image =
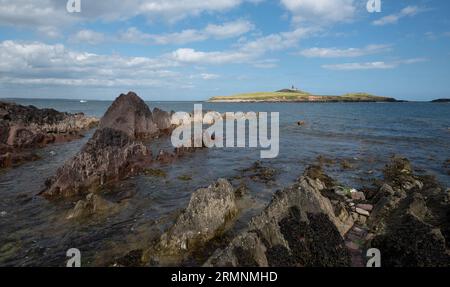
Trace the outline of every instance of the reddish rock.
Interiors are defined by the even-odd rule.
[[[141,140],[157,136],[161,132],[153,120],[152,114],[146,103],[131,91],[126,95],[122,94],[115,100],[101,120],[98,130],[77,155],[68,161],[59,169],[54,177],[48,180],[48,184],[42,194],[48,197],[61,196],[65,197],[93,192],[103,185],[123,179],[141,172],[152,160],[151,152]],[[161,161],[173,157],[165,154],[158,155]],[[158,117],[162,120],[162,112],[158,112]]]
[[[0,168],[12,167],[30,160],[34,160],[38,158],[33,152],[33,149],[43,147],[51,143],[68,141],[82,137],[82,132],[93,127],[98,123],[97,119],[91,117],[87,117],[82,114],[74,114],[64,113],[51,109],[41,109],[31,106],[23,106],[12,103],[0,102]]]
[[[142,99],[138,97],[135,93],[130,92],[126,95],[122,93],[113,103],[102,118],[99,125],[99,129],[109,128],[123,132],[132,139],[139,139],[151,137],[157,135],[159,131],[157,126],[153,121],[152,114],[149,108]]]

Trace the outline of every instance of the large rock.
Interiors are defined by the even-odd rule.
[[[436,266],[450,266],[450,200],[449,195],[432,177],[415,175],[408,160],[394,157],[385,169],[385,177],[386,183],[380,188],[378,193],[374,198],[374,208],[367,224],[375,236],[370,243],[371,247],[378,248],[382,253],[382,266],[414,267],[425,266],[431,267]]]
[[[109,108],[100,122],[99,129],[78,154],[59,168],[55,177],[47,181],[47,188],[41,193],[47,197],[60,196],[68,196],[97,191],[99,187],[111,182],[118,181],[138,173],[152,160],[151,152],[140,140],[159,135],[160,131],[154,122],[150,108],[135,93],[131,92],[119,96]]]
[[[0,102],[0,168],[11,167],[26,161],[35,159],[38,157],[32,153],[32,149],[45,146],[50,143],[67,141],[81,137],[83,131],[94,127],[98,124],[98,120],[92,117],[88,117],[83,114],[74,114],[64,113],[51,109],[39,109],[33,106],[23,106],[12,103]]]
[[[151,160],[151,153],[144,144],[134,141],[127,135],[121,131],[116,130],[109,128],[104,128],[96,131],[94,135],[86,144],[81,151],[57,170],[56,175],[47,181],[47,187],[41,194],[47,197],[61,196],[67,197],[80,194],[97,191],[98,188],[110,182],[121,180],[138,172]]]
[[[192,194],[190,201],[187,207],[181,214],[176,221],[161,237],[158,244],[147,251],[144,257],[144,262],[152,262],[161,265],[166,265],[177,264],[187,255],[196,249],[202,246],[210,240],[224,232],[229,224],[238,212],[234,190],[230,183],[224,179],[219,179],[218,181],[206,188],[199,189]]]
[[[326,185],[319,180],[305,176],[300,178],[299,183],[282,191],[277,192],[271,202],[260,215],[253,218],[250,223],[248,229],[233,239],[227,247],[214,253],[205,264],[205,266],[333,266],[350,266],[350,256],[344,244],[343,236],[353,225],[352,217],[347,217],[345,222],[341,221],[335,214],[334,208],[328,198],[324,197],[320,192]]]
[[[171,117],[170,113],[154,107],[152,117],[154,122],[158,128],[160,130],[164,131],[168,131],[170,130],[172,126],[171,121]]]
[[[147,138],[155,135],[160,131],[154,122],[152,117],[152,113],[146,103],[133,92],[129,92],[128,94],[122,94],[114,101],[100,121],[99,129],[109,128],[121,131],[127,135],[132,139],[136,139]]]

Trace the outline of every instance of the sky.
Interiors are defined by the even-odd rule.
[[[246,92],[273,91],[294,86],[302,90],[321,95],[339,95],[351,92],[363,92],[405,100],[423,101],[450,96],[450,0],[380,0],[381,12],[367,8],[367,2],[376,0],[111,0],[0,0],[0,98],[58,98],[110,100],[125,92],[134,91],[146,100],[163,101],[203,100],[213,96],[222,96]],[[81,11],[77,11],[77,4],[67,7],[73,1],[80,3]]]

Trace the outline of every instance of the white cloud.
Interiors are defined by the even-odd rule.
[[[125,85],[136,86],[146,86],[169,85],[180,80],[181,74],[170,69],[177,67],[178,63],[162,58],[132,57],[125,57],[117,55],[102,55],[90,53],[73,51],[60,44],[50,45],[39,42],[28,42],[4,41],[0,44],[0,84],[26,84],[59,85],[102,86],[121,86]]]
[[[233,50],[219,51],[211,51],[207,52],[199,51],[189,48],[184,48],[178,49],[170,54],[169,58],[182,63],[214,64],[235,63],[250,63],[254,61],[269,52],[282,50],[293,47],[299,42],[299,40],[310,35],[316,31],[316,29],[308,28],[299,28],[292,31],[279,33],[260,37],[253,40],[243,42],[238,44]]]
[[[216,74],[208,73],[200,73],[202,74],[195,75],[191,75],[191,77],[189,78],[194,79],[199,78],[205,80],[214,80],[220,78],[220,75]]]
[[[423,58],[414,58],[412,59],[402,60],[390,62],[380,61],[373,62],[355,63],[349,63],[339,64],[325,65],[321,66],[326,69],[333,70],[345,71],[366,70],[390,69],[394,69],[401,65],[412,64],[419,63],[427,60]]]
[[[197,51],[193,49],[189,48],[182,48],[178,49],[170,54],[168,57],[178,62],[185,63],[215,64],[234,63],[241,63],[247,61],[251,58],[256,56],[251,55],[238,51],[219,51],[207,52]]]
[[[71,37],[70,40],[71,42],[80,43],[87,43],[93,45],[99,44],[105,41],[105,35],[101,33],[90,30],[81,30]]]
[[[281,0],[282,5],[290,12],[292,13],[293,21],[296,22],[302,22],[306,21],[318,24],[322,24],[345,21],[351,20],[355,14],[356,8],[354,0]]]
[[[254,29],[254,25],[249,21],[245,20],[238,20],[238,21],[223,23],[225,24],[219,25],[209,24],[204,30],[203,34],[209,35],[215,38],[222,39],[237,37],[242,35]]]
[[[237,7],[247,0],[210,0],[206,1],[192,0],[128,0],[88,1],[82,0],[81,5],[82,13],[67,13],[66,8],[67,0],[0,0],[0,25],[23,26],[34,29],[42,26],[60,28],[75,23],[96,20],[110,21],[131,19],[136,16],[143,16],[152,22],[165,21],[176,21],[191,16],[197,16],[203,13],[220,13]]]
[[[416,15],[422,11],[423,10],[416,6],[408,6],[404,8],[398,13],[385,16],[377,20],[373,21],[373,25],[380,26],[382,26],[390,24],[394,24],[398,22],[401,19],[405,17],[411,17]]]
[[[279,60],[277,59],[264,59],[262,60],[257,60],[252,63],[254,67],[262,69],[268,69],[277,67]]]
[[[153,15],[162,15],[172,20],[177,20],[182,19],[188,16],[198,15],[204,12],[219,12],[228,10],[238,6],[244,1],[240,0],[210,0],[206,1],[192,0],[186,0],[182,1],[176,0],[152,0],[148,1],[138,1],[141,2],[138,8],[141,14],[148,15],[151,19]]]
[[[375,54],[386,52],[391,49],[391,45],[369,45],[363,48],[349,48],[345,49],[331,48],[318,48],[316,47],[304,50],[299,53],[300,55],[311,58],[333,58],[358,57]]]
[[[191,29],[187,29],[180,32],[164,34],[148,34],[141,31],[135,27],[130,28],[124,32],[120,33],[119,38],[121,40],[134,43],[144,43],[161,45],[174,44],[180,45],[181,44],[185,44],[193,42],[197,42],[206,40],[210,38],[221,39],[231,38],[240,36],[254,29],[254,25],[250,22],[245,20],[239,20],[231,22],[227,22],[220,25],[216,25],[210,24],[201,30]]]

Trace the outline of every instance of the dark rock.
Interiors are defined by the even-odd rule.
[[[141,249],[136,249],[138,250],[133,250],[126,254],[125,256],[121,257],[115,261],[112,265],[114,267],[143,267],[142,263],[141,259],[142,259],[143,250]]]
[[[389,184],[384,184],[377,195],[373,197],[374,208],[368,221],[368,225],[375,234],[370,245],[381,250],[382,254],[382,266],[418,267],[423,266],[431,267],[436,266],[450,266],[449,247],[449,222],[450,206],[449,195],[445,193],[433,177],[415,175],[409,162],[405,159],[394,158],[385,171],[385,178]]]
[[[276,178],[277,172],[274,168],[267,167],[263,165],[260,161],[256,161],[250,168],[244,170],[244,173],[248,173],[248,175],[252,180],[267,183],[273,182]]]
[[[144,169],[144,174],[148,176],[159,177],[167,177],[167,173],[164,171],[160,169],[155,169],[148,168]]]
[[[96,131],[94,135],[82,149],[79,153],[57,170],[55,177],[49,180],[47,184],[47,188],[42,193],[45,197],[61,196],[66,197],[89,192],[94,192],[100,187],[108,183],[120,180],[135,174],[142,170],[144,166],[151,161],[151,154],[145,145],[134,141],[127,135],[124,132],[108,128],[104,128]]]
[[[36,160],[37,156],[32,151],[33,149],[43,147],[51,143],[68,141],[82,137],[82,132],[93,127],[98,123],[97,119],[79,114],[62,113],[52,109],[41,109],[31,106],[28,107],[11,103],[0,102],[0,168],[11,167],[15,166],[30,160]]]
[[[70,211],[66,218],[69,219],[78,219],[92,216],[93,215],[99,215],[112,212],[117,210],[117,206],[114,204],[104,199],[98,195],[92,193],[87,195],[85,200],[78,201],[74,209]]]
[[[170,163],[174,161],[177,157],[177,154],[172,153],[165,150],[160,150],[156,158],[156,162],[157,161],[164,164]]]
[[[238,211],[233,187],[226,179],[220,179],[215,183],[206,188],[199,189],[192,194],[190,201],[187,207],[177,219],[173,226],[168,229],[161,237],[157,245],[147,250],[143,258],[144,262],[157,262],[161,265],[168,265],[177,264],[184,258],[198,248],[202,246],[215,237],[220,235],[226,230],[228,225],[236,215]]]
[[[333,187],[335,185],[335,181],[330,177],[324,173],[321,166],[315,165],[313,165],[306,168],[305,172],[305,176],[315,180],[318,180],[325,184],[326,187],[329,188]]]
[[[171,123],[171,117],[170,113],[167,112],[157,108],[154,108],[153,111],[153,120],[159,130],[170,130],[172,126]]]
[[[450,102],[450,99],[446,98],[444,98],[440,99],[433,100],[430,102],[437,103],[446,103]]]
[[[446,252],[446,246],[445,239],[439,229],[425,223],[413,215],[406,215],[401,222],[386,234],[375,237],[370,245],[382,251],[382,266],[387,267],[450,267],[450,257]]]
[[[347,160],[342,160],[341,163],[341,168],[344,169],[352,169],[353,167],[353,165]]]
[[[242,262],[256,266],[350,266],[350,257],[344,243],[343,236],[354,224],[350,217],[345,223],[335,216],[334,208],[329,200],[320,194],[325,185],[317,179],[313,179],[305,176],[299,179],[299,183],[275,194],[271,202],[261,214],[252,219],[247,230],[236,236],[226,248],[217,251],[206,261],[205,266],[242,266]],[[238,250],[240,255],[235,254]]]
[[[420,189],[423,187],[423,183],[418,180],[418,178],[413,175],[413,171],[410,163],[408,159],[404,158],[397,157],[393,157],[390,162],[385,168],[383,172],[384,174],[385,181],[393,187],[396,188],[400,188],[406,191],[416,188]]]
[[[153,121],[152,114],[146,103],[131,91],[126,95],[122,94],[115,100],[101,120],[99,128],[78,154],[58,169],[56,176],[47,182],[47,188],[41,193],[47,197],[60,196],[70,196],[95,191],[100,187],[108,183],[118,181],[142,172],[147,165],[152,161],[151,152],[140,140],[157,136],[161,132]]]
[[[133,92],[129,92],[128,94],[121,94],[113,103],[102,118],[99,125],[99,129],[109,128],[123,132],[132,139],[139,139],[151,137],[157,135],[159,132],[157,125],[153,121],[152,113],[146,103]]]

